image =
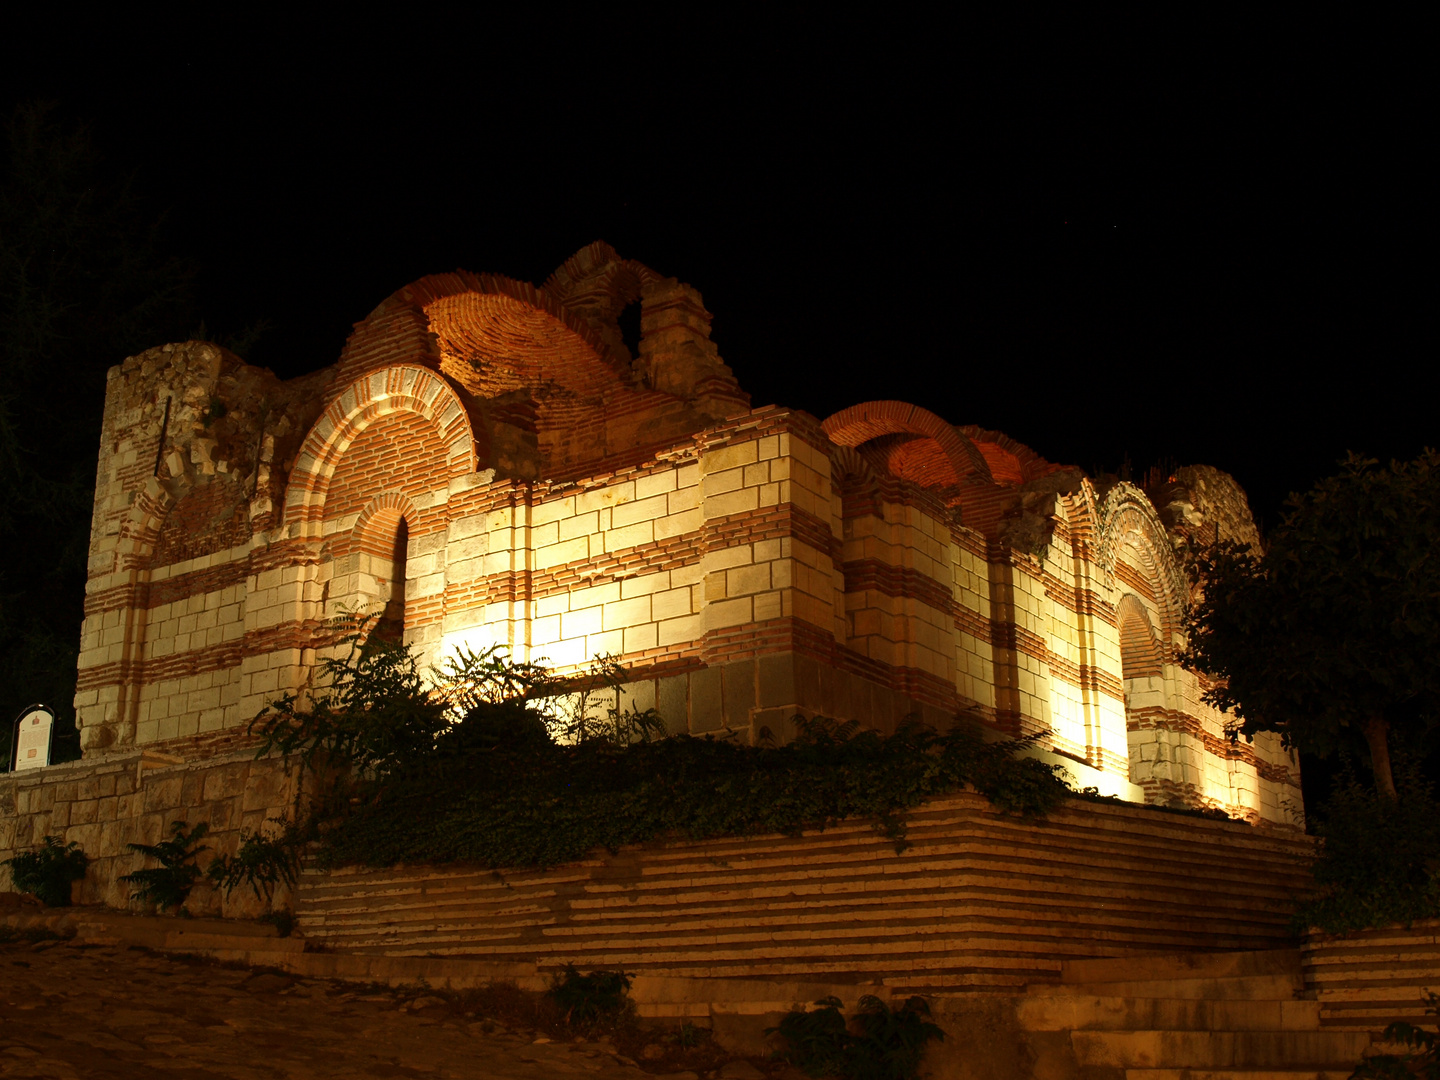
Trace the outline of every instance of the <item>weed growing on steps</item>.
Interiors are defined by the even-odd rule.
[[[573,965],[567,965],[563,972],[553,978],[551,988],[546,992],[559,1009],[566,1024],[582,1031],[590,1031],[602,1025],[613,1026],[634,1009],[627,996],[632,981],[626,972],[597,970],[585,975],[580,974]]]
[[[62,845],[60,837],[46,834],[39,848],[19,854],[0,863],[9,867],[13,883],[17,891],[33,895],[48,907],[63,907],[71,904],[72,882],[84,879],[89,860],[76,842]]]
[[[1404,1046],[1406,1050],[1400,1054],[1376,1054],[1366,1057],[1351,1075],[1351,1080],[1440,1080],[1440,1031],[1430,1032],[1405,1022],[1401,1021],[1390,1024],[1382,1035],[1382,1042]],[[1425,1012],[1433,1016],[1440,1016],[1440,995],[1430,992],[1425,995],[1428,1005]]]
[[[862,996],[856,1013],[848,1023],[840,1012],[841,1001],[832,997],[819,1000],[814,1011],[794,1010],[785,1016],[778,1027],[767,1029],[767,1034],[778,1032],[790,1047],[778,1056],[805,1071],[810,1077],[838,1077],[844,1080],[908,1080],[916,1076],[926,1042],[945,1038],[940,1028],[926,1019],[931,1011],[923,998],[914,995],[895,1011],[875,996]]]

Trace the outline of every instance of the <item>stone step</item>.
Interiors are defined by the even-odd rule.
[[[1112,849],[1078,848],[1058,850],[1053,846],[994,838],[976,842],[958,842],[949,837],[930,845],[912,836],[912,846],[900,855],[873,838],[848,850],[828,841],[821,851],[812,846],[756,851],[755,846],[724,852],[687,850],[684,860],[666,859],[664,852],[645,848],[623,851],[615,860],[643,863],[645,878],[664,879],[668,888],[679,878],[710,886],[735,876],[796,878],[867,870],[882,862],[892,873],[926,877],[958,867],[990,867],[1002,873],[1024,866],[1025,872],[1042,878],[1083,876],[1100,880],[1120,874],[1131,875],[1137,867],[1157,867],[1154,853],[1138,848],[1132,857],[1117,857]],[[428,870],[437,877],[469,878],[486,885],[503,884],[518,888],[567,877],[582,879],[601,865],[594,860],[583,860],[548,870],[414,867],[379,868],[345,867],[324,872],[337,883],[352,875],[370,877],[380,881],[413,879],[415,872]],[[1290,882],[1307,880],[1302,870],[1291,867],[1258,879],[1253,871],[1264,866],[1275,869],[1267,858],[1225,857],[1221,851],[1211,860],[1187,858],[1175,861],[1173,878],[1203,892],[1212,880],[1257,892],[1282,891]],[[1017,843],[1032,850],[1016,850]]]
[[[1027,987],[1027,994],[1039,996],[1105,996],[1147,998],[1174,998],[1220,1000],[1292,1000],[1304,992],[1304,984],[1300,976],[1270,975],[1206,979],[1162,980],[1084,984],[1046,984]]]
[[[1028,996],[1017,1001],[1016,1015],[1024,1029],[1032,1031],[1107,1030],[1226,1031],[1318,1031],[1320,1027],[1320,1004],[1309,1000],[1237,1000],[1233,999],[1102,997],[1067,995],[1063,996]]]
[[[1372,1041],[1368,1034],[1325,1031],[1316,1032],[1192,1031],[1139,1030],[1123,1032],[1101,1031],[1073,1031],[1070,1038],[1080,1065],[1132,1069],[1176,1068],[1181,1069],[1262,1069],[1274,1067],[1353,1068]]]
[[[1132,982],[1171,979],[1207,979],[1278,975],[1301,976],[1301,955],[1298,949],[1216,952],[1176,952],[1143,956],[1066,960],[1061,968],[1064,982],[1075,984],[1095,984],[1111,982]]]
[[[1281,1067],[1259,1069],[1243,1068],[1194,1069],[1190,1068],[1137,1068],[1124,1070],[1125,1080],[1349,1080],[1353,1067],[1325,1068],[1300,1066],[1291,1068]]]
[[[1044,918],[1012,908],[946,906],[938,909],[896,908],[887,920],[882,910],[829,909],[808,913],[804,907],[766,905],[735,914],[699,913],[677,908],[667,912],[596,919],[571,918],[562,922],[560,912],[552,909],[495,912],[440,910],[422,907],[400,911],[385,909],[319,917],[303,907],[296,917],[308,932],[339,938],[353,933],[422,934],[504,936],[539,930],[548,935],[569,937],[622,936],[638,940],[682,934],[718,937],[761,930],[776,934],[806,932],[815,936],[920,937],[953,934],[960,925],[973,934],[1013,940],[1067,940],[1082,935],[1101,934],[1113,943],[1112,952],[1138,953],[1174,943],[1174,928],[1164,921],[1074,918]],[[1256,939],[1259,946],[1273,939],[1265,933],[1243,934],[1238,927],[1220,925],[1191,927],[1192,936],[1213,941]],[[1074,949],[1069,952],[1081,956],[1095,951]]]
[[[1228,925],[1238,918],[1268,927],[1279,926],[1288,917],[1279,898],[1270,911],[1242,904],[1243,914],[1212,905],[1194,906],[1176,902],[1160,905],[1123,895],[1096,896],[1080,888],[1063,896],[985,879],[935,878],[908,891],[894,887],[842,890],[837,882],[806,884],[794,883],[772,888],[699,889],[679,888],[669,893],[636,892],[618,896],[587,889],[567,898],[576,918],[601,919],[642,917],[677,910],[728,912],[739,906],[801,911],[847,908],[859,911],[889,909],[925,911],[941,906],[965,905],[979,914],[999,906],[1073,918],[1077,914],[1149,922],[1169,918],[1210,925]],[[303,885],[297,902],[307,914],[336,918],[379,911],[495,912],[544,910],[557,894],[553,889],[540,892],[435,889],[429,882],[417,881],[404,890],[395,887],[325,890]]]

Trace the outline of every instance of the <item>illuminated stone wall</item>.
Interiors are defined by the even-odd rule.
[[[205,342],[155,348],[112,369],[102,438],[77,707],[87,758],[242,728],[269,699],[307,687],[347,613],[380,613],[430,662],[456,647],[502,645],[516,656],[574,671],[598,653],[623,659],[639,706],[656,705],[672,731],[787,737],[794,714],[824,714],[888,731],[910,713],[942,725],[962,711],[1005,733],[1038,733],[1084,783],[1134,799],[1219,807],[1252,821],[1298,824],[1298,767],[1273,739],[1230,745],[1195,676],[1175,663],[1187,590],[1175,546],[1214,534],[1254,539],[1243,494],[1224,473],[1193,468],[1140,486],[1050,463],[1000,432],[950,425],[925,408],[901,402],[863,402],[823,421],[786,407],[753,408],[709,340],[709,317],[697,292],[595,244],[570,259],[541,288],[499,277],[459,273],[425,278],[394,294],[356,327],[337,365],[285,384]],[[638,303],[642,335],[634,355],[619,330],[620,312]]]

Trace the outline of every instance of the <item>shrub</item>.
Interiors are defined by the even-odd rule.
[[[907,1080],[916,1076],[926,1042],[945,1038],[940,1028],[926,1019],[930,1011],[924,999],[914,995],[896,1010],[872,995],[861,997],[857,1013],[848,1025],[840,1011],[840,1001],[832,997],[816,1002],[817,1010],[795,1010],[785,1016],[777,1028],[767,1029],[767,1033],[778,1032],[790,1048],[780,1056],[812,1077],[834,1076],[850,1080]]]
[[[1335,933],[1440,916],[1440,804],[1417,759],[1401,751],[1395,755],[1394,779],[1399,798],[1384,797],[1350,771],[1343,772],[1334,791],[1317,816],[1321,844],[1314,870],[1319,895],[1300,909],[1295,918],[1297,931],[1312,927]]]
[[[269,902],[277,886],[282,882],[293,887],[297,878],[299,867],[298,839],[293,828],[287,828],[280,835],[268,837],[258,832],[242,831],[240,844],[235,857],[220,855],[211,861],[204,875],[228,896],[241,884],[249,885],[256,897]]]
[[[413,654],[406,646],[368,640],[326,662],[328,688],[309,706],[290,696],[271,704],[251,725],[264,738],[260,753],[275,749],[307,764],[316,753],[350,768],[348,781],[317,798],[315,813],[328,816],[319,851],[320,864],[470,861],[488,866],[548,866],[673,832],[692,839],[776,832],[792,835],[854,817],[870,818],[899,851],[906,847],[904,811],[971,783],[1006,813],[1042,816],[1070,793],[1057,768],[1017,755],[1032,739],[986,743],[976,727],[960,723],[944,735],[913,720],[889,737],[824,718],[794,718],[798,736],[786,745],[743,746],[737,740],[683,735],[659,739],[659,716],[623,702],[624,668],[602,656],[578,680],[558,680],[540,665],[516,663],[495,650],[461,654],[427,683],[420,677]]]
[[[46,835],[39,848],[14,856],[0,864],[9,866],[13,882],[17,890],[34,895],[48,907],[69,906],[71,901],[71,884],[84,878],[90,861],[75,841],[62,845],[59,836]]]
[[[595,971],[583,976],[572,965],[567,965],[564,972],[554,978],[547,993],[561,1011],[564,1021],[572,1027],[590,1029],[603,1021],[618,1019],[626,1010],[631,977],[623,971]]]
[[[132,886],[133,898],[143,903],[152,903],[162,910],[182,907],[201,873],[195,862],[196,855],[208,848],[197,842],[209,832],[209,825],[201,823],[188,832],[182,820],[171,824],[171,838],[155,845],[127,844],[128,848],[159,860],[160,868],[143,869],[118,878]]]

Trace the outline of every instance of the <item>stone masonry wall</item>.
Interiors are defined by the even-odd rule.
[[[198,865],[203,869],[218,854],[235,855],[243,831],[261,831],[268,819],[285,815],[294,802],[297,775],[272,758],[254,760],[253,750],[230,750],[202,760],[181,761],[177,755],[137,750],[0,777],[0,861],[39,844],[47,834],[78,844],[92,861],[86,877],[75,889],[75,902],[124,907],[129,903],[129,885],[118,880],[121,875],[159,864],[125,848],[128,843],[154,844],[167,837],[174,821],[211,826]],[[186,908],[194,914],[252,917],[268,909],[245,885],[227,897],[204,881],[196,887]],[[282,885],[274,899],[277,907],[289,904],[288,888]]]

